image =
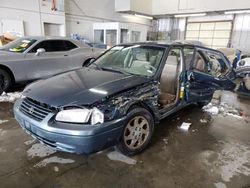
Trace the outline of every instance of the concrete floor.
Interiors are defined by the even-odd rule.
[[[218,93],[217,98],[219,102],[225,102],[233,106],[238,109],[242,109],[243,118],[219,115],[211,116],[197,107],[191,106],[175,114],[161,122],[156,128],[152,143],[148,149],[140,155],[130,158],[125,158],[117,157],[115,152],[111,149],[89,156],[84,156],[58,152],[52,150],[35,141],[20,128],[13,117],[12,112],[12,104],[8,103],[0,103],[0,119],[9,121],[0,123],[0,187],[51,187],[55,188],[66,187],[135,187],[155,187],[159,188],[163,187],[208,188],[214,187],[219,188],[245,188],[250,187],[250,124],[246,116],[250,115],[250,100],[239,100],[233,93],[227,92],[223,92],[223,94]],[[193,123],[187,132],[178,129],[182,122],[188,122]],[[111,154],[117,159],[123,160],[124,162],[111,160],[107,157]],[[209,121],[206,123],[200,123],[201,118]]]

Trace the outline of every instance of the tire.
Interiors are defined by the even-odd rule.
[[[139,153],[146,149],[150,142],[154,131],[154,120],[150,112],[143,108],[137,107],[130,110],[127,116],[127,120],[123,129],[122,134],[122,135],[116,148],[123,154],[129,156],[131,156]]]
[[[0,69],[0,85],[1,83],[0,87],[1,87],[3,91],[8,91],[12,86],[12,80],[10,74],[6,71],[2,69]]]

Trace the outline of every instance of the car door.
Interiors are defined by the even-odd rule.
[[[72,59],[71,57],[70,50],[75,47],[76,48],[77,48],[73,43],[73,47],[70,48],[65,44],[65,40],[44,40],[39,43],[34,47],[27,53],[26,54],[24,60],[24,64],[27,71],[27,80],[33,80],[48,77],[65,71],[70,70],[70,67]],[[40,53],[36,53],[38,49],[44,49],[44,51]]]
[[[187,72],[187,100],[190,102],[198,102],[207,101],[211,100],[213,95],[214,91],[221,89],[231,90],[235,88],[235,84],[232,81],[231,75],[231,71],[227,64],[226,59],[223,54],[219,53],[219,52],[203,48],[196,48],[194,52],[193,58],[189,69]]]

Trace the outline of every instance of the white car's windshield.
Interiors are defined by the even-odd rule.
[[[22,38],[23,39],[18,39],[2,47],[1,50],[13,52],[19,53],[23,53],[26,50],[37,41],[35,39],[31,39],[27,38],[26,39]]]
[[[128,46],[119,45],[114,47],[107,52],[102,56],[99,58],[92,64],[89,66],[95,66],[101,69],[106,70],[117,71],[136,75],[145,76],[153,76],[158,68],[159,65],[161,60],[164,53],[165,48],[149,46],[138,45]]]

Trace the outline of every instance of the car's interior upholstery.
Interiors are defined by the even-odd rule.
[[[144,53],[140,53],[136,54],[136,56],[135,60],[133,60],[132,64],[131,62],[131,67],[144,67],[151,64],[149,63],[151,62],[147,61],[147,58],[145,53]]]
[[[160,90],[159,103],[162,105],[166,105],[171,103],[175,100],[176,94],[177,79],[178,73],[178,58],[175,56],[168,56],[168,58],[164,67],[162,73],[160,81]]]
[[[193,67],[197,70],[200,71],[204,72],[205,70],[205,63],[201,56],[200,55],[196,56],[196,59],[195,59]]]

